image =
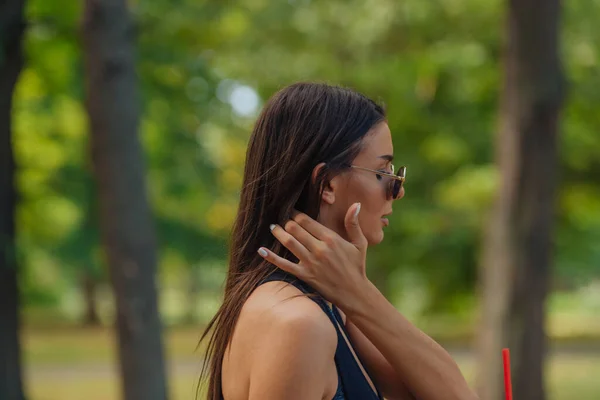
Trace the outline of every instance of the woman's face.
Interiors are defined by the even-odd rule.
[[[344,218],[350,206],[357,202],[361,203],[359,218],[360,226],[370,246],[378,243],[383,240],[384,235],[383,228],[389,224],[385,217],[392,213],[392,207],[394,200],[388,194],[388,189],[390,185],[390,178],[366,170],[351,168],[347,171],[333,178],[323,193],[319,221],[345,238],[347,237],[344,225]],[[392,173],[393,147],[391,133],[386,122],[381,122],[372,128],[363,141],[363,149],[353,161],[352,165],[378,171]],[[402,188],[397,199],[404,197],[404,188]]]

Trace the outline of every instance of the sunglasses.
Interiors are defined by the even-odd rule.
[[[353,168],[367,171],[372,172],[378,175],[383,176],[390,178],[390,183],[387,189],[387,197],[393,199],[397,199],[399,195],[406,178],[406,167],[404,166],[400,167],[397,173],[394,172],[395,170],[393,165],[391,165],[392,173],[389,173],[358,166],[350,165],[351,168]]]

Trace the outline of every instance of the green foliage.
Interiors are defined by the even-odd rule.
[[[474,292],[480,240],[499,174],[492,162],[502,64],[501,56],[504,2],[471,0],[405,0],[291,1],[239,0],[234,2],[153,0],[131,3],[138,32],[138,72],[143,108],[141,135],[146,150],[149,194],[155,212],[164,269],[198,265],[209,260],[225,260],[227,235],[236,210],[247,140],[257,110],[238,111],[234,98],[257,91],[259,104],[281,86],[300,80],[318,80],[350,86],[386,103],[398,161],[408,166],[407,196],[397,205],[385,242],[372,252],[369,270],[390,294],[397,290],[392,278],[405,272],[418,275],[427,292],[427,311],[451,311],[468,304]],[[30,269],[40,253],[64,280],[72,282],[76,272],[88,267],[102,276],[94,187],[88,160],[87,124],[83,102],[83,80],[78,34],[81,6],[76,2],[31,0],[28,4],[29,31],[27,38],[28,64],[19,84],[15,111],[17,157],[20,169],[19,245]],[[597,0],[564,3],[562,54],[571,89],[563,115],[556,234],[557,286],[569,287],[600,276],[600,190],[597,183],[600,175],[599,92],[598,58],[600,31],[594,19],[600,10]]]
[[[397,269],[414,269],[424,276],[429,292],[428,310],[449,309],[448,297],[471,295],[476,278],[477,256],[476,252],[485,211],[489,206],[495,184],[491,152],[499,85],[500,3],[478,2],[400,2],[378,0],[368,1],[294,2],[290,4],[262,3],[262,8],[246,9],[246,32],[230,40],[232,51],[216,51],[213,64],[229,76],[254,85],[265,98],[278,87],[300,79],[329,81],[353,87],[385,102],[399,162],[408,165],[407,197],[398,204],[385,242],[375,250],[377,262],[370,265],[383,279]],[[235,8],[229,13],[240,13]],[[496,24],[498,29],[488,29]]]

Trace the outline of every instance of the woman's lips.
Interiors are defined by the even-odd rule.
[[[386,218],[381,218],[381,220],[384,225],[384,226],[388,226],[389,224],[389,220]]]

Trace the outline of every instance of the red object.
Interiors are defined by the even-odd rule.
[[[505,396],[506,400],[513,400],[512,391],[511,375],[510,368],[510,352],[508,348],[504,348],[502,351],[504,368],[504,376]]]

